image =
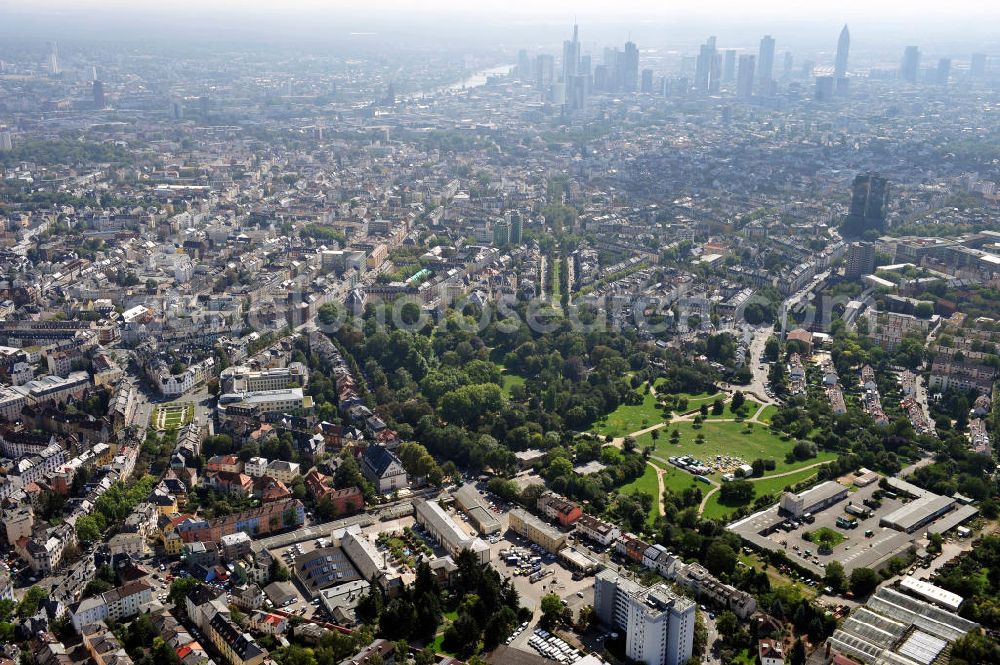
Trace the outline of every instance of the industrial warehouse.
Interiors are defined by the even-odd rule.
[[[937,495],[903,480],[887,478],[881,487],[865,474],[853,479],[853,492],[844,479],[824,482],[800,493],[786,492],[776,505],[730,524],[727,529],[740,535],[745,542],[762,550],[781,551],[796,565],[822,579],[827,561],[838,560],[848,573],[857,568],[879,570],[895,557],[914,554],[921,549],[919,541],[934,533],[945,533],[979,513],[977,509],[957,498]],[[835,533],[833,541],[820,535]]]

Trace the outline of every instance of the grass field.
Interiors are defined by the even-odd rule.
[[[525,382],[525,378],[518,375],[509,373],[505,371],[502,375],[502,388],[505,394],[510,397],[512,387],[519,385],[523,385]]]
[[[808,540],[818,546],[826,546],[831,550],[838,545],[846,540],[846,537],[837,531],[828,527],[822,527],[808,533],[809,537]]]
[[[701,482],[697,481],[693,475],[678,469],[667,463],[652,458],[650,462],[664,471],[664,486],[666,490],[677,492],[681,492],[689,487],[696,486],[707,492],[710,487]]]
[[[647,464],[643,475],[632,482],[621,487],[619,491],[625,494],[631,493],[632,491],[637,490],[647,493],[654,498],[648,519],[651,524],[660,514],[661,508],[661,501],[659,495],[659,489],[656,472],[651,465]]]
[[[723,413],[719,415],[712,414],[711,407],[712,402],[709,402],[709,414],[705,419],[733,419],[737,417],[737,413],[732,410],[731,403],[727,402],[724,409]],[[742,409],[745,418],[750,418],[760,408],[761,404],[751,400],[747,399]]]
[[[768,405],[761,413],[758,420],[764,423],[769,424],[774,414],[778,413],[778,407],[773,405]]]
[[[796,473],[780,477],[765,477],[753,482],[756,497],[769,494],[776,495],[783,491],[785,487],[794,485],[816,475],[816,469],[805,469]],[[735,511],[736,507],[722,505],[719,501],[720,496],[718,492],[711,496],[706,504],[703,516],[708,519],[726,518]],[[818,458],[804,463],[812,464],[818,461],[825,461]]]
[[[685,422],[673,423],[661,429],[658,440],[654,442],[648,433],[636,438],[640,448],[655,442],[655,455],[665,458],[681,455],[690,455],[706,461],[714,459],[715,455],[727,455],[740,457],[748,464],[757,458],[774,459],[777,465],[772,474],[791,471],[816,462],[832,460],[837,456],[833,453],[821,451],[816,457],[805,461],[797,461],[790,464],[785,462],[785,456],[796,445],[794,440],[783,441],[761,425],[756,425],[748,434],[743,423],[708,420],[697,430],[693,423]],[[670,434],[675,429],[680,433],[680,442],[676,445],[670,443]],[[694,441],[699,433],[705,437],[705,443],[699,444]]]
[[[193,420],[194,414],[194,405],[189,403],[185,404],[173,403],[155,407],[151,417],[151,421],[158,430],[167,430],[176,429],[189,423]]]
[[[614,411],[595,423],[594,431],[603,436],[609,435],[615,437],[624,436],[649,426],[663,421],[662,413],[653,394],[649,392],[644,394],[642,403],[637,405],[621,405]]]
[[[754,483],[757,496],[768,494],[777,494],[783,491],[786,486],[793,486],[808,479],[817,473],[817,469],[804,469],[804,470],[785,476],[773,478],[764,477]],[[827,461],[819,456],[816,459],[807,461],[808,465],[821,461]],[[835,455],[829,453],[829,459],[835,458]]]

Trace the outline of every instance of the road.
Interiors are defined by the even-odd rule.
[[[751,342],[749,350],[750,358],[750,367],[752,374],[751,382],[743,388],[744,392],[752,395],[755,400],[765,404],[776,404],[777,402],[766,394],[768,387],[768,365],[762,365],[759,360],[763,353],[768,339],[774,334],[773,328],[765,326],[757,329]]]

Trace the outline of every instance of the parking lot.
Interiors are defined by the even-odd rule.
[[[917,534],[909,534],[878,525],[880,518],[903,505],[903,500],[883,497],[881,505],[867,516],[848,514],[845,509],[852,504],[861,508],[879,488],[876,483],[850,493],[846,499],[815,514],[813,523],[792,522],[793,528],[780,527],[765,536],[757,535],[770,525],[786,521],[777,517],[776,508],[760,513],[734,525],[733,529],[755,544],[774,550],[782,551],[797,564],[814,573],[813,586],[821,579],[827,562],[834,560],[841,562],[848,574],[855,568],[864,567],[877,568],[887,560],[910,549]],[[821,553],[818,545],[803,536],[827,528],[845,538],[828,552]],[[845,528],[844,523],[838,524],[838,518],[849,518],[857,524],[854,528]]]

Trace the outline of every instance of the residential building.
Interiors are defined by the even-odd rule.
[[[490,550],[488,545],[483,541],[466,533],[436,501],[421,501],[415,504],[416,521],[452,555],[456,556],[463,550],[471,550],[483,564],[490,560]]]
[[[693,601],[673,593],[665,583],[646,588],[609,570],[599,572],[595,579],[594,606],[596,615],[602,623],[625,634],[625,655],[631,660],[649,665],[684,665],[692,655],[696,609]]]
[[[376,490],[381,494],[387,494],[401,490],[408,486],[407,474],[400,459],[384,446],[371,444],[364,451],[361,462],[361,470],[363,475],[376,486]]]
[[[508,517],[510,529],[542,547],[552,553],[556,553],[566,545],[566,535],[554,527],[544,522],[534,515],[520,508],[515,508],[509,512]]]

